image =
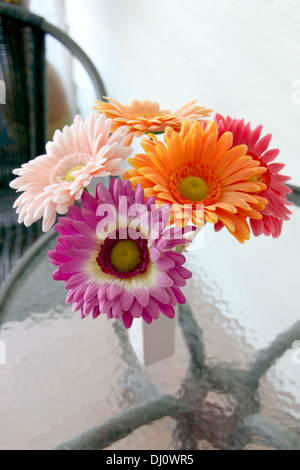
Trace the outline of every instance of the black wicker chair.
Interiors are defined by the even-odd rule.
[[[105,87],[94,65],[78,45],[63,32],[47,22],[42,18],[18,6],[0,3],[0,82],[1,86],[0,95],[0,116],[0,285],[23,253],[41,234],[41,224],[37,223],[28,228],[18,224],[15,212],[12,208],[17,193],[9,188],[9,182],[13,179],[12,170],[19,167],[30,159],[44,153],[47,139],[47,112],[45,40],[46,35],[51,35],[64,45],[82,64],[93,82],[97,97],[102,97],[106,95]]]

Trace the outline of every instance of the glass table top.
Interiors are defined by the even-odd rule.
[[[0,340],[6,351],[6,364],[0,364],[1,399],[0,404],[0,449],[47,450],[57,448],[95,448],[116,450],[223,449],[300,449],[300,357],[299,280],[300,253],[299,249],[300,209],[294,206],[291,221],[286,223],[281,238],[274,240],[266,237],[254,238],[242,246],[224,230],[216,235],[209,224],[205,226],[202,249],[186,253],[188,267],[194,275],[183,290],[189,302],[180,308],[176,320],[176,350],[173,356],[147,367],[140,364],[130,346],[127,333],[121,322],[104,318],[82,320],[65,305],[66,291],[63,284],[52,280],[53,267],[47,256],[47,251],[55,246],[55,236],[48,240],[29,261],[13,284],[0,314]],[[133,432],[127,435],[126,426]]]

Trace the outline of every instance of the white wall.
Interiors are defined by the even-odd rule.
[[[62,44],[51,36],[47,36],[46,41],[46,47],[47,59],[59,74],[64,86],[66,93],[69,107],[71,111],[71,114],[75,114],[77,110],[74,95],[74,86],[72,82],[73,71],[71,54],[69,52]],[[64,31],[66,30],[66,26],[64,22],[65,18],[64,9],[64,0],[27,0],[30,11],[42,17],[47,21],[56,26]]]
[[[66,0],[66,20],[70,34],[83,48],[96,64],[107,88],[108,95],[126,104],[134,97],[140,99],[149,98],[174,111],[187,101],[195,99],[218,112],[251,121],[253,125],[264,124],[266,133],[271,132],[273,136],[273,147],[281,148],[281,160],[287,164],[286,173],[293,175],[293,183],[300,185],[299,151],[300,147],[300,84],[300,46],[300,2],[296,0],[211,0],[84,0]],[[82,113],[87,114],[93,105],[94,95],[80,75],[79,86]]]

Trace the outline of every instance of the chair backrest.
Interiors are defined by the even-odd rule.
[[[28,25],[21,20],[1,13],[2,6],[0,4],[0,80],[5,84],[6,104],[1,105],[0,142],[1,167],[0,173],[1,189],[7,188],[9,181],[12,177],[11,173],[12,169],[44,152],[44,148],[46,137],[46,124],[45,77],[45,33],[37,26],[33,24]]]
[[[41,233],[41,224],[37,223],[28,229],[23,226],[18,226],[15,212],[12,208],[16,196],[15,192],[9,188],[9,183],[14,177],[11,171],[33,158],[44,153],[47,139],[47,109],[45,36],[51,35],[64,45],[83,65],[90,77],[95,89],[96,96],[101,98],[106,95],[105,88],[99,74],[91,61],[78,45],[63,32],[47,22],[42,18],[20,7],[0,2],[0,283],[23,252]]]
[[[6,180],[6,166],[13,168],[44,152],[47,135],[46,104],[45,51],[45,35],[49,34],[59,41],[82,63],[89,75],[94,85],[97,98],[106,95],[105,87],[98,72],[88,57],[76,43],[63,32],[47,22],[42,18],[18,6],[0,3],[0,84],[5,85],[6,97],[6,105],[0,105],[0,147],[1,162],[0,179],[1,183]],[[1,167],[5,164],[5,169]]]

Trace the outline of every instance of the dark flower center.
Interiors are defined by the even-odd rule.
[[[149,262],[148,241],[140,236],[134,240],[130,238],[127,231],[127,239],[122,232],[122,238],[120,238],[120,232],[118,231],[109,236],[102,245],[97,260],[97,262],[102,271],[119,278],[129,278],[146,272]]]

